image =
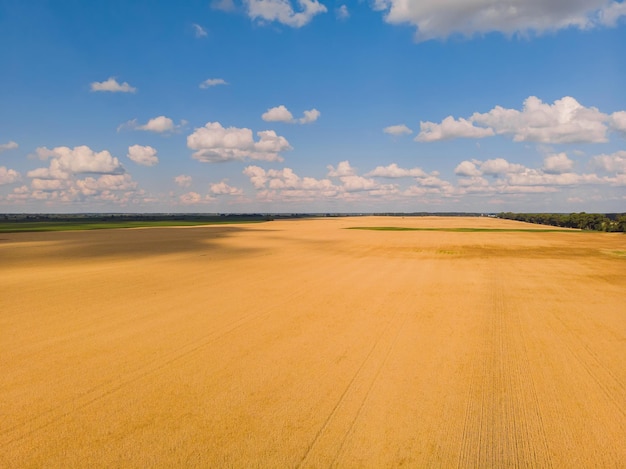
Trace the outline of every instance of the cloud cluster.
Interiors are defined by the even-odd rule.
[[[414,140],[422,142],[430,142],[458,138],[481,138],[497,135],[510,136],[515,142],[533,142],[559,144],[564,143],[602,143],[608,140],[607,134],[609,130],[626,133],[626,112],[620,111],[610,115],[600,112],[596,107],[585,107],[572,97],[567,96],[550,104],[542,102],[538,97],[530,96],[524,102],[521,110],[504,108],[498,105],[486,113],[475,113],[467,119],[448,116],[440,123],[420,122],[420,132]]]
[[[281,153],[292,148],[284,137],[278,135],[272,130],[261,131],[257,132],[258,140],[254,140],[252,130],[245,128],[230,127],[225,128],[218,122],[208,122],[204,127],[196,128],[194,132],[187,137],[187,147],[195,151],[192,157],[202,162],[221,162],[246,159],[272,161],[282,161]]]
[[[91,91],[98,92],[113,92],[134,93],[138,90],[134,87],[130,86],[127,82],[119,83],[114,76],[102,82],[92,82],[90,85]]]
[[[483,193],[484,194],[502,194],[545,193],[557,192],[560,188],[565,187],[575,188],[580,186],[606,184],[617,186],[626,185],[626,151],[623,156],[618,153],[611,155],[600,155],[591,160],[599,167],[613,175],[602,177],[594,173],[580,173],[574,172],[574,162],[564,153],[546,155],[541,168],[530,168],[523,165],[509,162],[502,158],[483,161],[477,160],[467,160],[460,163],[455,170],[455,174],[460,177],[457,191],[459,195]],[[490,176],[490,181],[484,176]]]
[[[48,167],[37,168],[28,172],[27,176],[30,180],[30,185],[24,185],[15,189],[6,199],[11,202],[42,201],[53,202],[81,202],[89,200],[122,204],[133,202],[141,202],[145,193],[137,190],[137,184],[125,170],[118,159],[105,150],[97,152],[86,146],[80,146],[72,148],[62,146],[51,149],[44,147],[37,148],[35,155],[42,160],[49,160]]]
[[[277,22],[295,28],[299,28],[309,23],[313,17],[319,14],[327,12],[327,7],[315,0],[296,0],[300,11],[295,11],[291,0],[244,0],[247,10],[248,16],[253,20],[257,20],[263,22]]]
[[[269,109],[261,115],[262,119],[267,122],[275,122],[307,124],[314,122],[319,118],[321,114],[317,109],[305,110],[302,117],[298,119],[295,119],[290,111],[283,105],[281,105]]]
[[[444,39],[451,35],[458,34],[468,37],[478,34],[498,32],[508,35],[533,33],[537,34],[569,28],[589,29],[600,26],[615,26],[620,19],[626,15],[626,3],[608,0],[576,0],[556,1],[534,0],[510,0],[497,2],[480,0],[440,0],[436,2],[428,0],[374,0],[373,9],[384,12],[385,21],[392,24],[412,24],[416,29],[416,40]]]

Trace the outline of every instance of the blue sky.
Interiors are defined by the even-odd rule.
[[[480,0],[361,0],[332,1],[321,0],[109,1],[0,1],[0,212],[346,212],[411,211],[624,212],[626,201],[626,3],[613,0],[514,0],[487,2]]]

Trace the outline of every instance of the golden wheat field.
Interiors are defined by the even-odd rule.
[[[488,231],[473,232],[347,230],[351,227],[395,227],[537,229],[546,227],[490,218],[396,218],[356,217],[290,220],[247,225],[3,234],[0,240],[0,467],[92,468],[97,467],[269,467],[278,468],[495,467],[626,467],[626,235],[605,233]]]

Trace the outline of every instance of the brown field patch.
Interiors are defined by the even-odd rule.
[[[343,229],[358,226],[520,228],[543,227],[489,218],[393,218],[360,217],[278,221],[252,225],[3,234],[0,243],[0,467],[623,467],[626,456],[626,263],[626,238],[623,234],[579,233],[372,231]]]

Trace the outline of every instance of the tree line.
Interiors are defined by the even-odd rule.
[[[520,213],[504,212],[497,215],[500,218],[560,227],[573,228],[584,230],[589,230],[609,232],[626,232],[626,214],[598,214],[581,212],[568,214],[550,213]]]

